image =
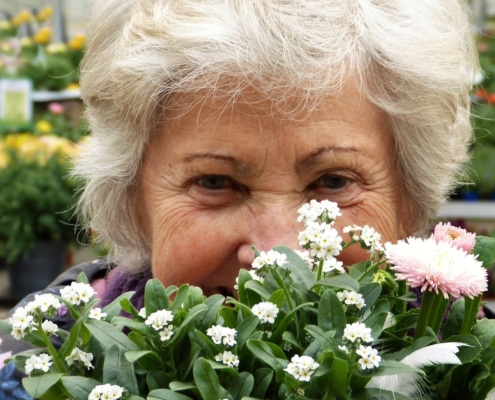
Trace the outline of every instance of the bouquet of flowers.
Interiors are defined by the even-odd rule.
[[[302,253],[283,246],[266,252],[257,252],[251,270],[239,270],[235,298],[216,295],[205,297],[199,288],[186,285],[165,288],[155,279],[146,283],[145,308],[138,310],[131,303],[132,292],[124,294],[103,309],[98,308],[93,289],[84,276],[60,291],[60,296],[41,294],[25,307],[17,309],[11,319],[1,324],[2,329],[34,345],[33,349],[15,356],[14,364],[28,376],[22,382],[28,393],[39,399],[213,400],[298,399],[444,399],[451,398],[484,399],[495,394],[495,321],[476,318],[482,293],[487,287],[485,267],[495,261],[495,245],[493,239],[478,237],[448,225],[439,224],[429,239],[412,238],[393,244],[380,244],[380,235],[368,226],[351,226],[344,229],[351,239],[345,242],[332,225],[340,213],[336,203],[311,201],[299,210],[299,220],[306,226],[299,236]],[[368,261],[346,267],[334,257],[349,246],[361,246],[371,254]],[[69,332],[62,330],[49,319],[62,312],[69,312],[75,322]],[[419,288],[422,296],[420,309],[407,307],[408,302],[417,300],[409,288]],[[60,346],[56,349],[52,342],[55,336]]]

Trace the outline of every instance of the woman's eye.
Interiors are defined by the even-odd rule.
[[[219,175],[209,175],[201,178],[196,181],[198,185],[206,189],[211,190],[219,190],[228,187],[232,186],[232,181],[227,177]]]
[[[322,177],[319,180],[318,184],[326,188],[333,189],[340,189],[344,187],[349,183],[349,179],[346,177],[338,175],[326,175]]]

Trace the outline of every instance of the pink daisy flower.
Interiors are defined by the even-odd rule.
[[[397,272],[397,279],[407,281],[411,287],[421,287],[421,291],[429,290],[437,293],[442,292],[446,298],[450,295],[457,297],[466,296],[472,298],[487,290],[487,272],[480,261],[473,255],[444,241],[437,242],[433,237],[427,239],[409,238],[405,241],[400,241],[396,244],[386,243],[385,248],[385,255],[392,265],[391,269]]]
[[[436,242],[443,241],[450,243],[457,248],[462,249],[468,253],[470,253],[474,247],[476,243],[476,234],[468,232],[464,229],[456,227],[450,225],[450,222],[443,224],[440,221],[435,227],[434,231],[433,236]]]

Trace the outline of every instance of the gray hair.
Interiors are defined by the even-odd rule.
[[[159,123],[171,94],[188,92],[220,94],[230,101],[235,101],[244,88],[253,88],[277,110],[295,119],[301,110],[315,108],[324,96],[339,93],[349,78],[357,80],[360,92],[388,114],[396,142],[397,162],[414,217],[415,232],[423,230],[458,182],[461,170],[468,158],[468,148],[472,135],[469,94],[474,74],[478,68],[468,9],[464,1],[457,0],[107,0],[94,0],[90,20],[88,49],[81,68],[81,86],[93,136],[74,170],[73,175],[84,178],[85,186],[78,207],[85,224],[97,232],[99,240],[110,246],[112,261],[131,269],[149,266],[151,249],[142,233],[135,212],[135,189],[139,180],[140,168],[147,142]],[[295,98],[298,105],[289,109],[287,105]]]

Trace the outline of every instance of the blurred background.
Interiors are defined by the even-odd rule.
[[[79,146],[89,133],[84,118],[78,83],[78,65],[84,53],[86,41],[85,32],[89,10],[89,0],[0,0],[0,315],[28,293],[44,288],[63,270],[78,263],[104,256],[106,249],[91,246],[92,232],[81,232],[76,229],[73,208],[80,185],[67,177],[71,158],[78,156]],[[495,235],[495,0],[473,0],[468,3],[473,13],[473,30],[476,34],[483,74],[479,76],[472,97],[476,141],[472,145],[473,158],[468,181],[457,189],[450,202],[440,212],[439,219],[481,234]],[[495,295],[495,283],[492,283],[487,298]]]

